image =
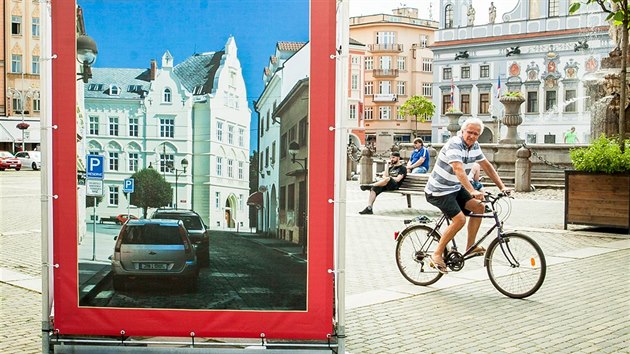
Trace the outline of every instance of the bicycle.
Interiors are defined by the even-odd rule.
[[[508,195],[501,193],[495,195],[485,192],[484,203],[490,207],[489,211],[482,214],[469,214],[470,217],[489,218],[494,219],[495,223],[473,246],[462,254],[457,251],[455,237],[451,242],[451,248],[447,247],[443,255],[446,266],[452,271],[460,271],[464,266],[466,260],[480,255],[473,252],[496,228],[496,237],[489,245],[484,256],[484,262],[490,281],[499,292],[511,298],[525,298],[533,294],[542,286],[546,273],[546,261],[541,248],[533,239],[526,235],[516,232],[504,232],[503,227],[503,222],[499,217],[495,204]],[[441,237],[439,230],[445,222],[450,225],[450,219],[443,214],[433,227],[426,225],[427,217],[422,217],[411,220],[405,220],[405,228],[401,231],[395,233],[396,247],[396,262],[401,273],[408,281],[416,285],[427,286],[436,282],[444,275],[436,269],[431,267],[431,257]]]

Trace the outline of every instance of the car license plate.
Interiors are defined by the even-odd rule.
[[[13,164],[9,165],[9,167],[14,168],[16,167],[16,164]]]
[[[140,263],[139,265],[141,270],[166,270],[167,268],[167,264],[163,263]]]

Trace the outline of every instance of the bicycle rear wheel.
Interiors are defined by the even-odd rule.
[[[443,274],[436,269],[430,267],[430,256],[434,251],[439,241],[441,235],[432,228],[425,225],[412,225],[401,232],[397,239],[396,254],[396,263],[402,275],[410,282],[416,285],[421,285],[426,286],[434,283],[441,278]]]
[[[491,242],[486,253],[485,260],[485,264],[489,278],[492,283],[498,291],[507,296],[513,298],[525,298],[535,293],[542,286],[546,273],[546,261],[543,252],[537,243],[528,236],[518,233],[507,233],[501,238],[497,238]]]

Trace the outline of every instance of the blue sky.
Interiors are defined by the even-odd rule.
[[[159,0],[153,1],[131,0],[76,0],[84,13],[86,32],[96,41],[99,53],[94,67],[125,68],[149,68],[151,58],[159,61],[167,49],[173,55],[176,65],[195,53],[210,52],[222,50],[230,34],[235,37],[247,90],[247,99],[252,110],[252,119],[257,118],[252,105],[263,90],[262,73],[278,41],[308,41],[309,27],[309,0],[186,0]],[[253,123],[251,127],[251,148],[256,149],[257,124]]]

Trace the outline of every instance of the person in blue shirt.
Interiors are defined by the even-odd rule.
[[[424,146],[423,141],[420,137],[413,140],[414,147],[414,151],[413,151],[407,164],[407,169],[409,173],[415,173],[420,174],[427,173],[429,169],[430,158],[428,149]]]

